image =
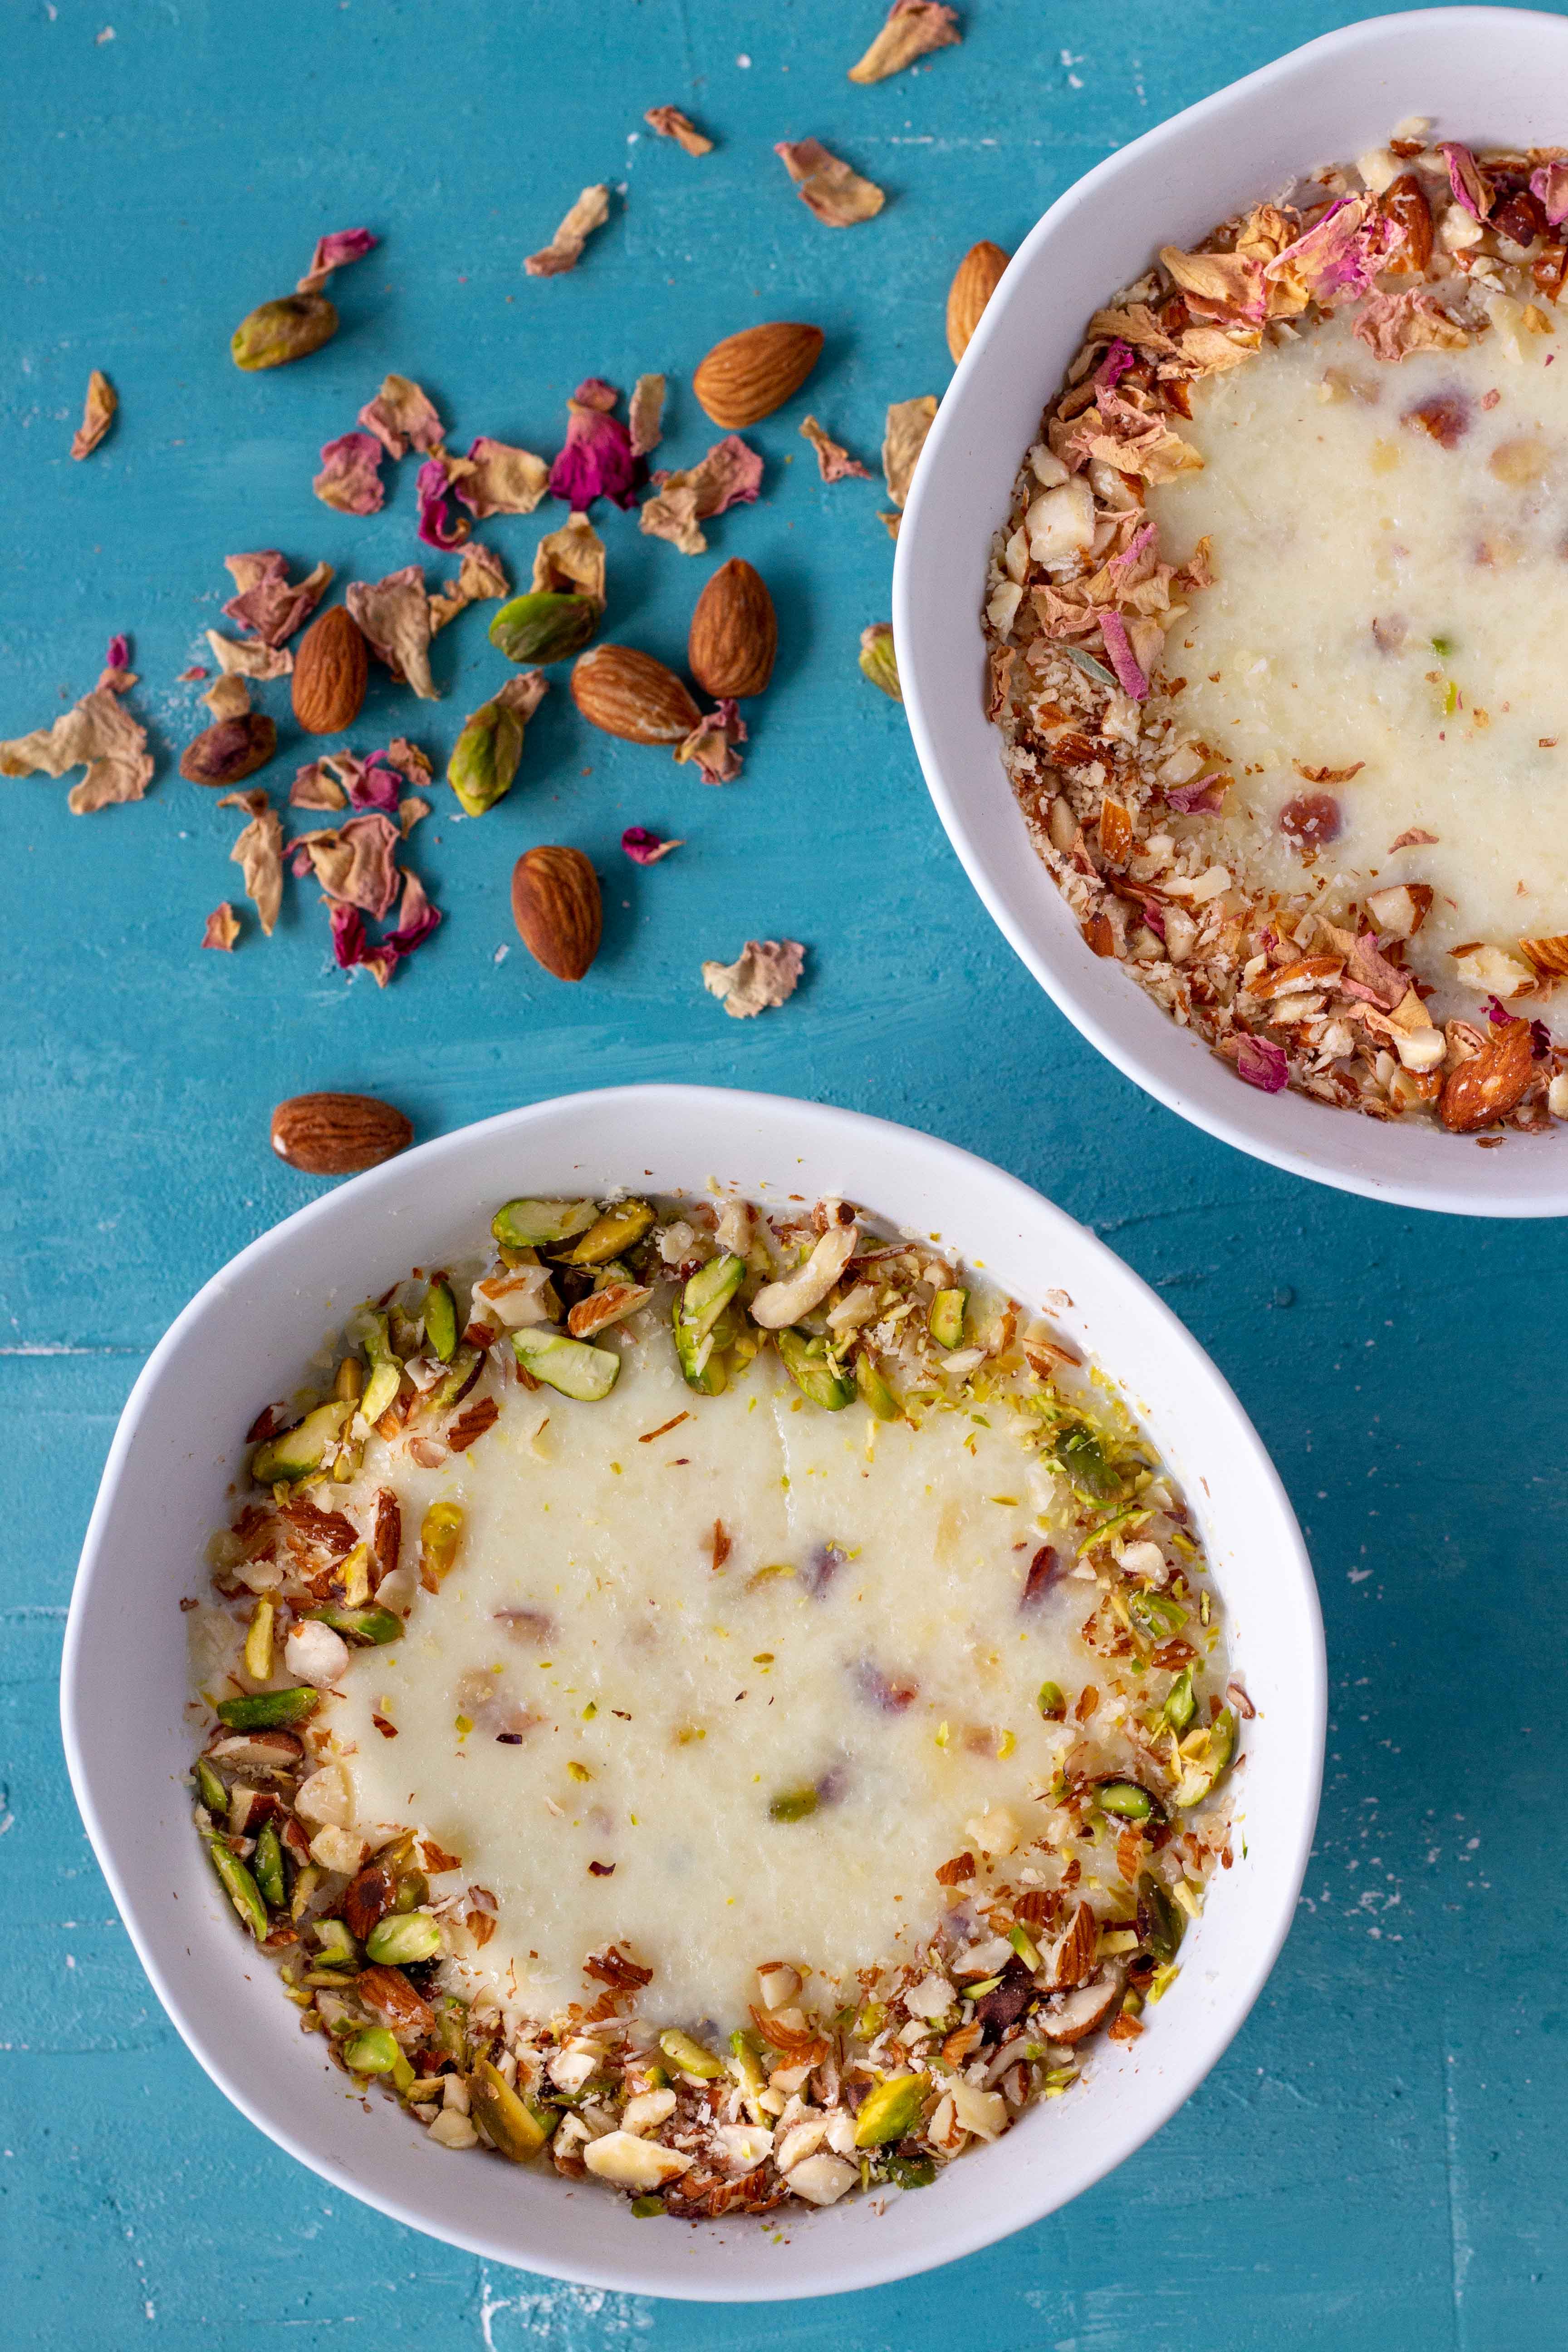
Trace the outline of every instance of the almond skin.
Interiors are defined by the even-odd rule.
[[[306,732],[323,735],[341,732],[354,723],[363,704],[367,686],[368,661],[366,643],[356,623],[344,606],[336,606],[320,614],[308,629],[297,650],[292,682],[292,704],[296,720]]]
[[[521,937],[537,961],[560,980],[577,982],[584,976],[597,953],[602,933],[602,903],[598,880],[590,860],[579,849],[544,845],[523,854],[514,867],[511,887],[512,913]]]
[[[973,246],[961,260],[951,285],[946,305],[946,332],[950,352],[955,363],[961,360],[1011,257],[992,240],[983,240]]]
[[[275,1108],[271,1123],[272,1149],[290,1166],[313,1175],[337,1176],[357,1173],[397,1155],[413,1142],[413,1125],[404,1114],[377,1098],[345,1093],[314,1092],[288,1099]]]
[[[713,422],[731,431],[753,425],[783,405],[804,383],[820,356],[824,341],[823,331],[806,323],[780,321],[762,324],[740,331],[716,344],[698,366],[691,385],[704,411]]]
[[[714,699],[739,698],[761,695],[770,681],[777,649],[777,624],[773,604],[764,582],[750,564],[739,558],[728,561],[707,581],[694,610],[689,635],[689,667],[700,686]]]
[[[573,668],[570,684],[573,698],[583,717],[603,731],[630,741],[651,744],[680,741],[700,724],[700,714],[682,679],[653,657],[634,648],[604,643],[583,655]]]
[[[1438,1108],[1443,1125],[1455,1133],[1471,1133],[1502,1119],[1520,1103],[1532,1072],[1532,1039],[1529,1021],[1516,1018],[1493,1025],[1480,1052],[1451,1072],[1443,1087]]]
[[[182,754],[178,770],[184,780],[213,786],[229,785],[255,772],[274,756],[277,741],[276,722],[267,714],[249,712],[214,723],[198,735]]]

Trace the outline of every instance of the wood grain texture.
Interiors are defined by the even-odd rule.
[[[581,2352],[933,2352],[956,2343],[1031,2351],[1503,2352],[1562,2340],[1563,1878],[1551,1806],[1567,1618],[1558,1381],[1568,1241],[1561,1226],[1482,1227],[1382,1209],[1300,1185],[1207,1142],[1131,1089],[1058,1019],[984,918],[929,809],[900,712],[858,676],[859,630],[888,614],[889,558],[875,484],[823,485],[796,425],[807,404],[855,450],[878,446],[886,404],[945,386],[944,295],[959,256],[980,236],[1014,248],[1044,205],[1113,144],[1354,10],[1306,0],[1246,16],[1210,1],[1135,20],[1102,1],[972,0],[964,46],[868,91],[844,79],[883,14],[881,1],[483,0],[278,0],[236,25],[208,0],[32,0],[6,15],[5,532],[0,540],[0,735],[43,724],[95,680],[110,632],[129,629],[161,760],[146,803],[78,820],[42,779],[1,786],[0,1408],[6,1415],[0,1608],[1,2232],[14,2340],[47,2352],[94,2343],[311,2352],[344,2344]],[[270,1106],[314,1087],[393,1098],[426,1135],[564,1088],[668,1076],[837,1099],[936,1130],[996,1159],[1094,1226],[1173,1302],[1242,1392],[1308,1524],[1327,1613],[1334,1696],[1324,1815],[1297,1928],[1253,2020],[1195,2098],[1139,2158],[1063,2214],[948,2273],[843,2304],[700,2310],[594,2294],[490,2269],[386,2223],[297,2168],[232,2113],[183,2051],[131,1957],[71,1805],[56,1727],[57,1655],[75,1556],[115,1416],[145,1351],[216,1265],[318,1189],[268,1151]],[[426,383],[463,449],[480,433],[553,454],[579,378],[670,375],[667,465],[691,464],[716,436],[689,394],[691,368],[720,334],[774,316],[817,320],[829,341],[807,393],[748,435],[768,463],[762,501],[710,525],[710,554],[690,561],[605,510],[613,633],[679,664],[697,591],[728,554],[755,562],[779,606],[780,657],[738,784],[712,793],[659,751],[593,734],[558,689],[533,719],[512,795],[477,824],[458,820],[444,785],[415,853],[447,922],[386,992],[333,971],[314,889],[294,882],[276,938],[202,954],[205,914],[237,889],[235,816],[174,772],[200,689],[174,685],[229,590],[222,556],[267,545],[370,579],[417,556],[410,462],[374,520],[336,516],[310,495],[318,455],[395,368]],[[507,885],[521,851],[566,839],[607,875],[605,948],[575,990],[537,974],[511,932]],[[244,377],[226,350],[238,318],[301,274],[318,233],[365,223],[386,243],[334,283],[342,331],[302,365]],[[435,645],[441,705],[416,704],[374,667],[356,747],[406,730],[437,759],[502,674],[479,608]],[[836,237],[795,202],[770,149],[807,132],[847,152],[890,193],[878,222]],[[807,942],[809,978],[788,1007],[741,1025],[703,993],[699,964],[766,935]],[[575,275],[531,282],[521,268],[583,184],[626,186]],[[82,464],[68,454],[91,367],[120,390],[115,432]],[[687,105],[720,142],[697,163],[640,124],[656,102]],[[480,527],[521,583],[553,509]],[[261,690],[283,744],[269,784],[307,757],[281,685]],[[647,871],[617,849],[629,823],[689,843]]]

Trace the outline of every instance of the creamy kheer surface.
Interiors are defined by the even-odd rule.
[[[1186,677],[1182,715],[1238,772],[1220,829],[1251,873],[1283,889],[1300,877],[1295,847],[1278,822],[1283,806],[1310,790],[1337,801],[1341,829],[1319,857],[1358,887],[1422,880],[1436,898],[1406,960],[1455,1008],[1474,997],[1456,986],[1448,951],[1466,941],[1568,931],[1568,667],[1560,649],[1568,599],[1568,373],[1551,337],[1526,336],[1409,355],[1398,367],[1380,366],[1342,315],[1270,350],[1266,363],[1236,369],[1196,386],[1186,436],[1204,466],[1151,491],[1148,509],[1178,564],[1209,534],[1215,572],[1167,644],[1167,664]],[[1321,785],[1300,771],[1358,769]],[[1394,849],[1413,830],[1435,838]]]
[[[471,1453],[400,1481],[406,1513],[449,1496],[465,1510],[464,1551],[438,1596],[420,1595],[404,1639],[353,1679],[331,1720],[353,1756],[363,1818],[422,1822],[499,1900],[498,1927],[485,1956],[528,2000],[552,2005],[578,1994],[584,1955],[617,1937],[651,1963],[668,2014],[743,2023],[758,1963],[781,1945],[834,1979],[918,1945],[931,1928],[932,1872],[964,1843],[964,1823],[999,1803],[1025,1807],[1071,1738],[1037,1711],[1043,1678],[1079,1689],[1089,1668],[1078,1631],[1086,1588],[1068,1580],[1024,1615],[1018,1593],[1037,1548],[1071,1532],[1052,1467],[1025,1452],[1007,1413],[940,1412],[916,1428],[813,1411],[773,1359],[659,1438],[641,1439],[691,1402],[661,1329],[628,1346],[616,1390],[600,1405],[530,1400]],[[816,1801],[807,1819],[772,1818],[805,1790]],[[396,1740],[377,1736],[372,1713],[397,1726]]]
[[[889,1234],[837,1199],[772,1210],[725,1196],[695,1203],[513,1200],[497,1211],[484,1269],[421,1271],[352,1315],[302,1391],[258,1413],[231,1525],[212,1538],[210,1592],[189,1597],[195,1823],[219,1883],[332,2063],[358,2086],[379,2079],[443,2149],[484,2148],[627,2192],[638,2213],[706,2219],[928,2182],[938,2167],[1085,2081],[1092,2046],[1133,2042],[1172,1983],[1212,1870],[1231,1860],[1232,1769],[1250,1703],[1229,1666],[1200,1538],[1182,1496],[1113,1386],[1050,1322],[967,1269],[940,1238]]]

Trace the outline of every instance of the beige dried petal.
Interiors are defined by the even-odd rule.
[[[117,410],[117,394],[106,376],[96,368],[90,373],[81,424],[73,436],[69,455],[75,460],[84,459],[99,446],[110,430]]]
[[[502,598],[509,593],[509,583],[500,557],[491,549],[471,541],[463,548],[458,580],[444,583],[428,601],[429,634],[433,637],[472,602]]]
[[[410,795],[398,802],[397,814],[401,837],[405,841],[409,836],[415,825],[431,814],[431,803],[417,795]]]
[[[550,245],[527,257],[523,266],[528,275],[547,277],[569,271],[578,264],[588,236],[605,223],[609,213],[609,186],[598,183],[584,188],[559,226]]]
[[[535,552],[531,585],[535,592],[580,593],[592,597],[603,606],[605,597],[605,549],[585,512],[574,512],[567,523],[542,538]]]
[[[666,391],[666,379],[661,373],[647,373],[637,378],[629,404],[628,423],[631,449],[634,457],[645,456],[658,446],[662,438],[662,413]]]
[[[86,775],[68,793],[68,805],[74,814],[142,799],[153,772],[153,761],[146,751],[146,730],[124,709],[115,691],[101,683],[50,726],[0,744],[0,776],[21,777],[39,772],[57,778],[77,764],[86,766]]]
[[[480,520],[498,514],[529,514],[540,504],[548,488],[549,467],[545,461],[527,449],[500,442],[488,436],[479,436],[470,446],[468,460],[472,469],[463,481],[459,494],[462,502]]]
[[[426,596],[421,567],[412,563],[374,583],[352,582],[345,591],[345,604],[371,648],[396,679],[407,683],[421,698],[438,699],[429,667],[429,646],[432,634],[431,600]]]
[[[693,554],[703,552],[708,543],[699,526],[701,521],[726,511],[733,504],[755,501],[763,471],[762,457],[732,432],[711,446],[694,467],[655,474],[656,492],[640,509],[639,528],[646,533],[668,540],[683,552]]]
[[[795,142],[780,142],[774,147],[797,187],[799,197],[825,225],[836,227],[856,225],[878,215],[887,201],[883,191],[833,154],[814,138]]]
[[[240,934],[240,924],[229,902],[222,902],[206,919],[201,945],[203,949],[231,952]]]
[[[816,451],[821,479],[827,484],[852,478],[871,479],[868,469],[852,457],[845,446],[834,440],[814,415],[806,415],[799,429]]]
[[[493,698],[498,703],[510,709],[525,723],[533,715],[548,688],[550,681],[542,669],[537,668],[513,676],[504,684]]]
[[[222,721],[248,715],[252,708],[251,698],[246,677],[237,673],[221,673],[208,691],[197,698],[212,714],[215,721]]]
[[[726,1013],[738,1018],[752,1017],[764,1009],[780,1006],[793,994],[801,976],[806,950],[795,941],[747,941],[741,956],[731,966],[709,960],[702,964],[702,978],[707,990],[723,1002]]]
[[[658,491],[645,502],[639,512],[639,528],[643,532],[664,539],[689,556],[705,552],[709,544],[698,523],[698,494],[689,476]]]
[[[942,47],[958,44],[962,37],[955,11],[939,0],[894,0],[887,19],[863,57],[848,71],[848,79],[862,85],[878,82],[909,67],[922,56]]]
[[[882,460],[888,493],[899,509],[904,508],[918,459],[936,415],[938,403],[935,395],[924,395],[889,404],[887,413]]]
[[[410,446],[427,455],[440,449],[446,435],[439,415],[418,383],[393,372],[386,375],[378,394],[360,413],[358,423],[376,438],[394,459],[402,459]]]
[[[230,639],[216,629],[208,629],[205,634],[221,671],[226,675],[237,675],[265,681],[292,674],[294,665],[293,655],[285,647],[273,647],[259,638],[239,640]]]
[[[652,107],[645,112],[644,120],[659,136],[674,139],[689,156],[698,157],[711,152],[714,142],[699,130],[686,114],[672,105]]]
[[[241,866],[247,892],[256,905],[263,934],[272,935],[280,908],[283,882],[281,824],[264,790],[258,788],[226,795],[217,803],[219,807],[235,806],[247,810],[249,820],[238,835],[229,856]]]

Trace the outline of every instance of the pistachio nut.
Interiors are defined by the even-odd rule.
[[[337,331],[339,320],[335,306],[321,294],[297,293],[263,303],[242,320],[230,341],[234,363],[244,372],[257,372],[298,361],[323,346]]]
[[[1187,1809],[1205,1800],[1230,1764],[1235,1749],[1237,1722],[1234,1710],[1224,1707],[1210,1726],[1200,1750],[1190,1756],[1184,1754],[1184,1771],[1173,1799],[1177,1808]]]
[[[269,1932],[267,1911],[253,1874],[220,1837],[209,1836],[205,1842],[213,1866],[240,1918],[259,1941]]]
[[[602,1400],[615,1385],[622,1364],[619,1353],[566,1337],[540,1325],[517,1328],[510,1335],[518,1362],[536,1379],[576,1401],[591,1402]]]
[[[816,1811],[819,1802],[819,1793],[815,1786],[808,1785],[779,1792],[769,1803],[769,1818],[776,1822],[792,1822],[809,1817]]]
[[[722,2062],[700,2043],[679,2029],[672,2028],[660,2032],[659,2046],[678,2069],[700,2080],[716,2080],[721,2078],[727,2071]]]
[[[595,1223],[599,1213],[595,1202],[517,1198],[503,1204],[491,1220],[491,1234],[503,1250],[544,1247],[584,1234]]]
[[[374,1313],[368,1318],[364,1348],[372,1369],[358,1403],[366,1422],[373,1425],[380,1420],[397,1397],[402,1381],[402,1362],[392,1347],[388,1317],[383,1313]]]
[[[523,723],[516,712],[500,700],[490,700],[471,714],[462,729],[448,761],[447,779],[466,814],[475,817],[483,814],[509,793],[519,765],[524,737]]]
[[[194,1769],[198,1799],[218,1819],[226,1816],[228,1802],[227,1789],[216,1769],[205,1757],[198,1757]]]
[[[1075,1423],[1059,1433],[1054,1448],[1054,1458],[1076,1489],[1089,1500],[1101,1502],[1112,1499],[1120,1491],[1120,1479],[1106,1460],[1100,1440],[1084,1424]]]
[[[826,1339],[797,1328],[778,1332],[776,1340],[779,1355],[791,1378],[810,1401],[829,1411],[843,1410],[855,1395],[855,1384],[828,1356]]]
[[[309,1613],[312,1620],[325,1624],[347,1641],[361,1645],[381,1645],[401,1638],[405,1629],[403,1619],[393,1611],[374,1605],[353,1608],[329,1604]]]
[[[438,1922],[426,1911],[385,1914],[372,1928],[365,1946],[368,1958],[377,1965],[407,1966],[430,1959],[442,1948],[442,1933]]]
[[[855,1370],[856,1386],[862,1399],[877,1420],[891,1423],[901,1418],[902,1409],[898,1399],[877,1368],[869,1350],[863,1349],[856,1357]]]
[[[968,1293],[963,1287],[939,1290],[932,1298],[928,1318],[931,1338],[937,1344],[948,1349],[954,1349],[962,1343]]]
[[[491,622],[489,632],[491,643],[508,658],[519,664],[531,662],[548,664],[567,658],[580,650],[593,635],[603,609],[597,599],[575,593],[536,591],[523,593],[505,603]]]
[[[453,1293],[448,1284],[442,1279],[430,1284],[425,1301],[425,1328],[427,1345],[442,1362],[450,1362],[455,1350],[458,1338],[456,1305]]]
[[[858,2112],[854,2145],[861,2149],[878,2147],[903,2138],[917,2123],[929,2082],[925,2074],[909,2074],[888,2077],[870,2093]]]
[[[334,1398],[313,1409],[293,1428],[259,1444],[251,1459],[251,1476],[260,1486],[296,1482],[321,1468],[330,1446],[336,1445],[355,1408],[351,1401]]]
[[[253,1859],[253,1874],[259,1891],[266,1903],[273,1908],[280,1908],[285,1905],[287,1895],[280,1841],[275,1825],[269,1820],[262,1827],[258,1836]]]
[[[1157,1813],[1158,1808],[1151,1793],[1136,1781],[1120,1778],[1111,1778],[1099,1783],[1096,1791],[1097,1801],[1103,1811],[1131,1822],[1145,1822]]]
[[[364,2074],[384,2074],[394,2073],[401,2053],[396,2040],[388,2028],[373,2025],[349,2037],[341,2047],[345,2064],[353,2072]]]
[[[550,2136],[550,2110],[536,2113],[516,2092],[489,2060],[480,2058],[468,2079],[470,2113],[498,2152],[513,2162],[526,2162],[544,2147]]]
[[[454,1564],[465,1518],[461,1507],[450,1502],[437,1502],[429,1507],[421,1524],[419,1544],[419,1579],[425,1590],[435,1593]]]
[[[629,1198],[603,1212],[566,1255],[567,1264],[595,1267],[613,1260],[640,1241],[655,1223],[655,1213],[649,1202]]]
[[[1190,1666],[1182,1669],[1173,1681],[1165,1699],[1163,1711],[1165,1722],[1179,1734],[1185,1733],[1196,1710],[1192,1670]]]
[[[1139,1932],[1143,1945],[1162,1964],[1171,1962],[1180,1946],[1185,1927],[1184,1916],[1160,1882],[1149,1873],[1141,1874],[1137,1884]]]
[[[215,1709],[221,1722],[231,1730],[254,1730],[292,1727],[314,1715],[321,1703],[321,1692],[313,1686],[302,1685],[289,1689],[265,1691],[220,1702]]]
[[[1042,1683],[1037,1697],[1037,1705],[1041,1717],[1049,1722],[1065,1720],[1067,1704],[1065,1695],[1058,1684],[1051,1679]]]

